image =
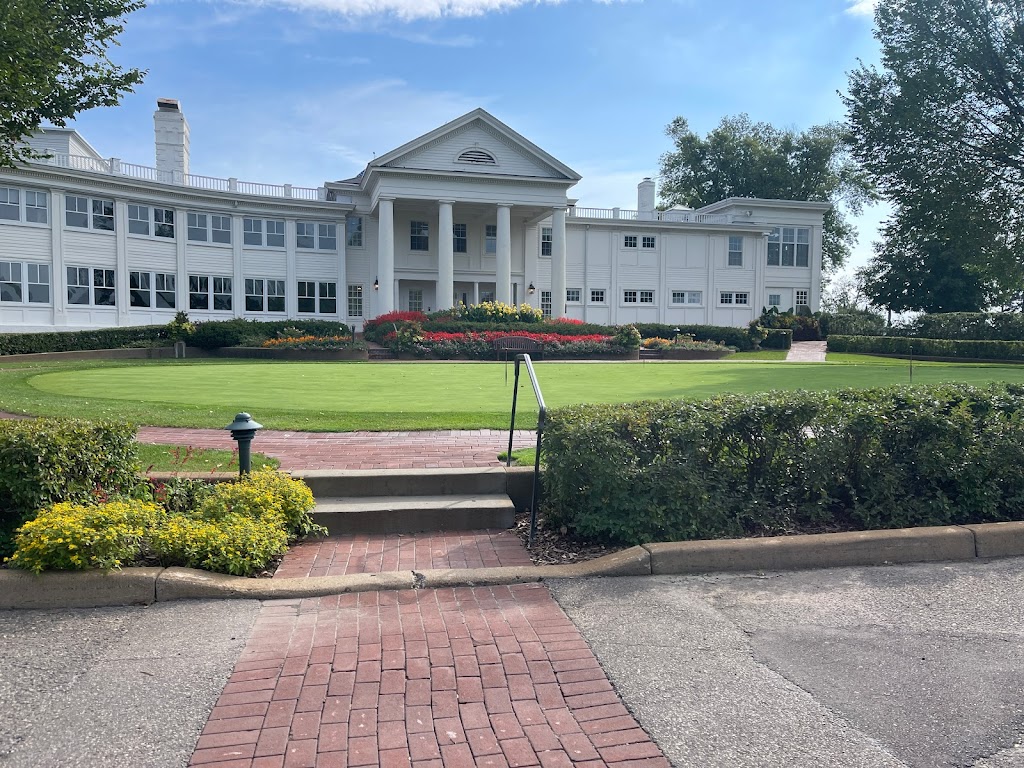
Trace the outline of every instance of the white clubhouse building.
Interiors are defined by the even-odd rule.
[[[732,198],[695,210],[656,210],[654,181],[639,183],[637,210],[585,208],[568,195],[581,176],[483,110],[475,110],[370,162],[357,177],[307,188],[207,177],[190,172],[188,124],[176,100],[160,99],[155,115],[156,167],[102,157],[73,129],[43,129],[29,144],[49,156],[12,169],[0,169],[0,332],[72,329],[167,323],[182,309],[194,320],[320,318],[344,321],[359,329],[365,320],[395,309],[430,311],[488,300],[533,304],[552,317],[564,316],[602,324],[645,322],[742,326],[757,317],[764,306],[818,308],[821,281],[822,221],[829,203]]]

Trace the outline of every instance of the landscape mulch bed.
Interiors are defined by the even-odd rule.
[[[581,539],[569,533],[565,528],[548,524],[543,515],[539,515],[537,529],[533,548],[528,550],[535,565],[565,565],[592,560],[627,548],[622,546],[606,546]],[[526,547],[530,529],[530,512],[517,514],[514,530]]]

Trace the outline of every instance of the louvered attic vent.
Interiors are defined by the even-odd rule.
[[[496,165],[496,160],[491,154],[484,150],[480,149],[472,149],[464,151],[458,158],[458,161],[476,164],[483,164]]]

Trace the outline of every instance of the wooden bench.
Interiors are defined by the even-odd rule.
[[[542,359],[544,343],[525,336],[508,336],[492,340],[492,346],[496,355],[496,359],[506,361],[521,353],[529,354],[531,359],[538,360]]]

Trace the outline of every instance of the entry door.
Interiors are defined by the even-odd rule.
[[[416,289],[410,289],[408,293],[408,311],[423,311],[423,290],[418,288]]]

